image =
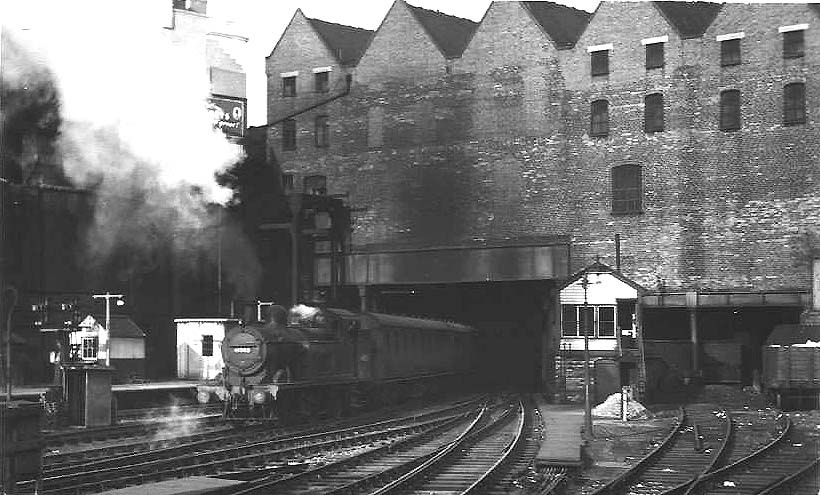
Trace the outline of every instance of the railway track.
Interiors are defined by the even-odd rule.
[[[282,438],[281,431],[271,433],[269,438],[260,438],[260,431],[251,434],[255,441],[249,442],[247,436],[234,439],[230,436],[211,440],[200,441],[176,446],[52,469],[43,478],[42,493],[85,493],[197,474],[206,475],[228,472],[239,473],[247,471],[257,476],[261,473],[281,471],[288,462],[309,456],[375,442],[390,442],[439,425],[462,415],[475,405],[470,401],[434,411],[407,417],[319,433],[304,434]],[[33,490],[33,481],[17,484],[21,491]]]
[[[150,421],[138,422],[134,421],[122,424],[100,427],[45,432],[44,439],[48,450],[55,450],[65,446],[134,437],[144,436],[165,429],[174,424],[191,423],[206,425],[222,422],[221,414],[207,414],[198,416],[172,417],[168,419],[155,419]]]
[[[450,461],[464,449],[473,454],[480,452],[479,441],[485,449],[479,462],[475,456],[471,456],[470,470],[472,475],[461,480],[464,489],[474,484],[474,492],[502,463],[499,452],[511,453],[510,437],[503,441],[496,440],[494,446],[485,438],[502,425],[513,428],[517,425],[518,435],[513,435],[517,440],[523,437],[519,434],[523,426],[523,409],[509,406],[483,411],[472,417],[462,417],[424,432],[403,439],[391,445],[374,445],[364,451],[338,459],[325,458],[323,462],[303,472],[276,479],[267,478],[219,490],[219,495],[245,495],[267,493],[287,494],[306,493],[316,494],[393,493],[421,475],[441,468],[446,459]]]
[[[491,487],[494,479],[506,462],[513,458],[513,453],[522,442],[524,429],[525,417],[523,404],[519,402],[505,407],[502,414],[487,419],[486,424],[474,426],[454,441],[417,467],[372,494],[377,495],[420,493],[457,493],[463,495],[481,493]]]
[[[701,477],[686,491],[687,495],[719,494],[751,494],[800,493],[800,490],[806,490],[814,495],[818,492],[820,482],[816,476],[820,454],[820,441],[793,428],[787,417],[783,416],[784,426],[782,433],[764,447],[725,466]]]
[[[117,411],[117,422],[161,420],[164,418],[172,417],[176,418],[185,417],[192,417],[204,415],[217,415],[222,413],[224,405],[215,403],[202,405],[201,404],[183,405],[168,406],[136,409],[126,409]]]
[[[727,447],[732,434],[732,423],[728,413],[720,407],[710,404],[695,404],[686,407],[683,413],[682,420],[659,446],[629,470],[592,493],[599,495],[618,495],[627,493],[637,495],[682,494],[695,479],[719,466],[727,454]]]

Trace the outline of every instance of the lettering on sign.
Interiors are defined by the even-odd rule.
[[[244,99],[221,97],[215,96],[208,99],[208,109],[212,114],[214,128],[222,130],[227,136],[236,137],[243,137],[246,125],[245,116],[245,111],[246,103]]]

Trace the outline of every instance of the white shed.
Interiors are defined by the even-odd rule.
[[[227,328],[239,323],[239,319],[209,318],[184,318],[175,320],[177,335],[177,378],[204,380],[215,379],[222,371],[224,364],[222,359],[221,346]]]

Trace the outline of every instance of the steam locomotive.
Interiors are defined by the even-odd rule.
[[[222,344],[223,368],[223,390],[219,394],[225,403],[225,416],[245,416],[287,419],[322,416],[333,417],[349,413],[351,409],[397,403],[405,399],[439,391],[443,388],[460,384],[471,372],[475,330],[471,327],[449,322],[374,313],[356,313],[342,309],[319,308],[300,305],[288,312],[282,307],[272,306],[268,322],[234,326],[227,330]]]

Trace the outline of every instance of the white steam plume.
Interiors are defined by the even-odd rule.
[[[77,0],[70,2],[56,1],[24,2],[1,13],[5,29],[10,29],[39,63],[49,68],[59,89],[62,123],[57,145],[65,172],[76,186],[94,188],[98,202],[89,241],[90,258],[103,260],[120,246],[141,250],[156,250],[157,232],[172,234],[176,247],[194,248],[203,247],[214,238],[204,233],[217,223],[209,203],[227,203],[232,192],[216,183],[213,176],[241,159],[240,149],[215,130],[205,101],[210,93],[206,47],[207,25],[180,24],[171,30],[171,0],[148,0],[137,2],[116,2],[97,0]]]

